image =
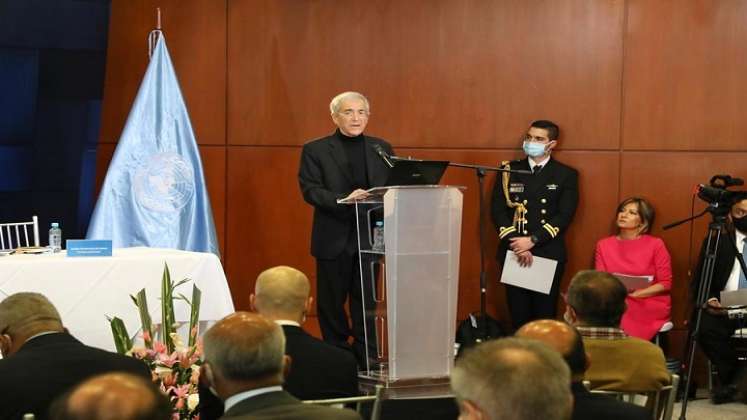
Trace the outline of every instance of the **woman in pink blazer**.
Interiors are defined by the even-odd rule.
[[[643,198],[633,197],[625,200],[618,205],[616,222],[617,234],[597,241],[595,255],[595,266],[597,270],[619,275],[645,277],[649,279],[648,286],[629,291],[626,301],[627,309],[621,321],[621,328],[629,335],[651,341],[663,324],[670,320],[671,304],[670,292],[672,280],[671,258],[662,239],[649,235],[655,213],[650,203]]]

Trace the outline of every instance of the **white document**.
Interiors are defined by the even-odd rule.
[[[549,294],[555,273],[557,262],[558,261],[542,257],[533,256],[533,261],[531,266],[523,267],[519,265],[517,256],[512,251],[508,251],[503,265],[503,269],[501,277],[501,283],[507,284],[546,294]]]
[[[623,283],[627,290],[636,290],[648,287],[653,280],[653,275],[639,276],[634,276],[625,274],[617,273],[611,273]]]

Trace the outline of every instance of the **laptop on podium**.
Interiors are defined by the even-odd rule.
[[[386,186],[421,185],[434,185],[438,184],[449,163],[448,161],[399,160],[398,160],[391,169],[385,185]]]

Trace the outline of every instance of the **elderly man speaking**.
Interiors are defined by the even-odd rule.
[[[298,177],[301,190],[305,201],[314,207],[311,241],[311,254],[316,258],[317,276],[317,311],[323,339],[331,344],[349,349],[348,338],[354,337],[353,349],[360,365],[365,365],[364,320],[362,311],[363,295],[361,288],[357,242],[356,218],[352,206],[337,203],[338,199],[364,194],[366,189],[385,185],[389,172],[389,167],[378,152],[393,154],[391,146],[384,140],[363,134],[369,120],[370,106],[367,98],[358,92],[343,92],[331,100],[330,107],[332,120],[338,128],[332,135],[308,142],[303,148]],[[352,322],[352,332],[344,308],[348,296]],[[367,307],[373,306],[373,302],[368,300]],[[372,293],[365,294],[367,300]]]

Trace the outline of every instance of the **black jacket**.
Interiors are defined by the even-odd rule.
[[[492,215],[496,231],[500,239],[497,257],[501,264],[509,247],[509,239],[518,236],[535,236],[539,240],[531,250],[533,255],[550,258],[563,263],[567,258],[564,237],[567,228],[571,222],[576,210],[578,201],[578,174],[576,170],[551,158],[538,174],[510,174],[508,187],[511,201],[523,203],[528,211],[526,215],[527,222],[525,232],[518,232],[513,223],[514,209],[508,206],[505,198],[502,179],[502,174],[498,174],[492,195]],[[509,162],[511,169],[531,170],[527,157],[521,160]]]
[[[20,419],[24,413],[34,413],[37,419],[47,419],[49,405],[55,398],[63,394],[79,383],[90,377],[100,374],[116,371],[129,372],[151,381],[151,374],[146,364],[139,360],[85,345],[67,333],[54,333],[37,337],[25,343],[17,352],[6,359],[0,360],[0,419]]]
[[[303,146],[298,177],[300,188],[305,201],[314,207],[311,243],[311,254],[315,257],[323,259],[333,259],[343,252],[351,235],[351,230],[355,228],[353,206],[337,204],[336,200],[345,197],[361,186],[353,184],[353,176],[338,131],[334,135],[311,141]],[[389,168],[375,150],[373,145],[380,145],[388,154],[394,154],[391,146],[384,140],[364,135],[368,182],[371,187],[382,186],[386,183],[389,172]]]
[[[360,416],[355,411],[317,405],[304,404],[283,390],[263,394],[240,401],[223,415],[220,419],[247,419],[258,420],[263,419],[286,420],[325,419],[334,420],[360,420]]]
[[[286,325],[282,327],[286,338],[286,354],[291,357],[291,367],[283,387],[295,397],[304,400],[358,396],[357,365],[356,360],[352,353],[324,342],[310,335],[299,327]]]
[[[714,297],[720,299],[720,292],[724,289],[735,264],[737,251],[734,246],[735,234],[732,226],[727,229],[722,230],[718,245],[711,283],[706,300]],[[703,241],[700,252],[698,263],[693,274],[693,281],[691,284],[691,297],[694,302],[697,297],[697,293],[701,280],[703,264],[704,264],[707,242],[707,236]]]
[[[581,382],[572,382],[571,387],[572,393],[574,397],[574,405],[571,420],[642,420],[651,419],[652,416],[646,408],[617,400],[609,396],[590,393]]]

